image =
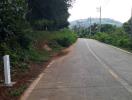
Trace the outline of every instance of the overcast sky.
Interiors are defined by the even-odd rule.
[[[87,18],[91,16],[91,17],[98,18],[99,16],[99,12],[97,12],[97,11],[96,7],[97,9],[101,4],[102,8],[102,17],[105,18],[110,18],[123,22],[127,21],[130,17],[131,16],[132,0],[76,0],[74,4],[73,3],[73,7],[69,9],[69,11],[71,15],[69,19],[69,21],[72,21],[78,19],[83,19]]]

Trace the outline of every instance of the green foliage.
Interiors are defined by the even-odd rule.
[[[123,25],[123,29],[124,27],[125,32],[131,35],[132,35],[132,18],[127,21],[129,22],[125,22]]]
[[[61,33],[61,36],[63,32],[64,36],[61,38],[59,37],[56,39],[55,40],[58,44],[64,47],[68,47],[69,46],[75,42],[77,38],[76,34],[73,33],[73,32],[67,30],[61,31],[60,35]]]
[[[34,39],[34,44],[39,40],[40,41],[44,41],[44,39],[46,43],[52,45],[53,46],[54,45],[58,46],[56,45],[65,46],[63,47],[68,46],[75,42],[77,38],[77,35],[73,32],[71,30],[65,29],[63,29],[59,31],[54,31],[50,32],[46,31],[36,31],[35,33],[33,32],[29,33],[30,35],[30,39],[31,37],[33,41]]]
[[[52,26],[54,22],[55,21],[43,19],[41,20],[37,20],[33,22],[32,21],[33,29],[38,30],[48,30],[51,26],[52,28]]]
[[[117,27],[109,24],[105,24],[101,25],[101,29],[100,31],[102,32],[99,32],[99,25],[97,24],[91,25],[91,26],[87,28],[75,26],[74,25],[73,29],[77,34],[80,37],[87,38],[91,38],[96,39],[102,42],[103,42],[117,46],[125,48],[132,49],[132,17],[129,21],[123,24],[123,27]]]
[[[31,61],[42,62],[49,60],[53,52],[57,52],[63,48],[68,46],[75,42],[77,38],[75,34],[68,30],[67,29],[58,31],[53,31],[54,30],[58,30],[68,26],[68,24],[69,24],[67,20],[69,16],[68,9],[71,5],[72,0],[20,0],[1,0],[0,3],[0,59],[6,54],[10,55],[11,61],[12,70],[10,71],[14,74],[14,73],[25,72],[29,69],[27,64]],[[53,50],[51,51],[47,51],[43,48],[45,44],[49,45],[49,47]],[[2,60],[1,59],[0,65],[0,70],[2,69],[1,67],[2,61]],[[45,31],[40,31],[42,30],[49,30],[53,32]],[[33,28],[32,30],[30,26],[29,21]],[[41,46],[43,47],[39,47],[39,44],[43,45]],[[17,95],[17,90],[16,93]]]
[[[108,34],[104,33],[98,33],[93,37],[96,39],[102,42],[108,42],[109,41],[110,43],[110,39]]]
[[[70,14],[69,15],[68,9],[71,5],[72,0],[28,0],[29,10],[29,12],[27,14],[27,18],[29,22],[30,22],[34,29],[35,27],[35,30],[37,25],[37,29],[46,30],[54,30],[63,29],[64,27],[68,27],[69,24],[67,20]],[[38,22],[36,23],[32,23],[33,21]],[[41,21],[41,26],[39,22]],[[41,27],[44,26],[43,28]]]
[[[44,50],[42,51],[38,51],[37,49],[33,49],[33,47],[29,52],[28,50],[28,55],[30,60],[32,61],[39,62],[45,62],[49,60],[50,58],[50,52]]]
[[[109,34],[114,32],[115,31],[117,27],[113,25],[109,24],[105,24],[101,25],[101,32],[109,33]]]
[[[79,37],[83,38],[92,36],[99,32],[100,25],[98,24],[94,24],[90,26],[85,28],[86,27],[80,27],[74,26],[73,29],[78,35]],[[101,26],[101,32],[105,33],[109,33],[109,34],[114,32],[115,31],[117,27],[113,25],[109,24],[104,24],[102,25]]]
[[[4,43],[1,43],[0,46],[0,53],[1,59],[4,54],[9,54],[11,59],[11,63],[12,69],[11,71],[13,74],[17,72],[21,73],[26,72],[27,72],[29,68],[28,67],[27,63],[30,61],[39,62],[39,63],[48,61],[51,57],[54,52],[57,52],[61,50],[62,48],[67,47],[74,43],[75,42],[77,38],[76,34],[75,34],[71,31],[67,29],[65,29],[63,30],[51,32],[45,31],[33,31],[29,30],[25,31],[26,36],[25,34],[24,36],[27,38],[28,37],[30,39],[30,45],[26,45],[28,46],[26,49],[25,44],[28,43],[29,43],[29,40],[27,43],[27,40],[23,38],[22,37],[19,41],[21,40],[23,44],[23,46],[20,46],[18,42],[15,41],[16,39],[10,41],[11,44]],[[52,51],[46,51],[43,47],[46,44],[50,47]],[[42,47],[38,47],[39,44],[43,45],[42,46]],[[10,44],[14,45],[11,49]],[[29,33],[27,34],[26,33],[27,31]]]
[[[11,72],[12,78],[19,82],[17,78],[26,74],[33,70],[32,69],[32,65],[30,68],[28,64],[32,62],[37,63],[43,63],[49,61],[49,60],[54,54],[59,52],[63,48],[67,47],[74,43],[76,41],[77,37],[73,32],[67,29],[62,28],[67,27],[68,27],[68,23],[69,24],[67,20],[69,16],[68,9],[71,5],[71,0],[28,0],[28,6],[29,8],[27,10],[27,0],[0,0],[0,60],[0,74],[3,74],[3,61],[2,59],[4,55],[10,55],[11,68]],[[10,98],[16,98],[20,96],[24,91],[27,87],[25,82],[24,85],[20,85],[23,84],[23,83],[16,83],[20,86],[16,86],[12,88],[7,89],[8,93],[6,94],[6,92],[2,94],[7,95],[12,97]],[[0,82],[4,83],[3,82],[3,77],[0,77]],[[45,45],[50,48],[51,50],[46,49]],[[32,30],[29,24],[28,21],[29,21],[33,29]],[[57,30],[59,31],[53,31],[53,30]],[[42,30],[46,30],[46,31],[42,31]],[[50,30],[50,32],[48,31],[47,30]],[[64,30],[59,30],[60,29]]]
[[[98,33],[91,38],[93,38],[105,43],[111,44],[117,46],[125,48],[131,48],[132,47],[131,44],[132,44],[131,37],[127,34],[120,28],[119,28],[117,29],[116,30],[116,31],[110,34],[106,33]]]
[[[28,34],[24,31],[28,28],[29,28],[28,22],[24,19],[26,18],[24,17],[27,10],[26,4],[25,0],[1,0],[0,3],[0,58],[1,58],[6,54],[10,55],[11,59],[11,63],[13,66],[20,65],[16,63],[19,63],[21,60],[22,62],[24,61],[26,57],[24,56],[23,55],[23,51],[26,51],[23,49],[28,49],[31,42],[29,38],[24,34]]]
[[[22,34],[22,30],[27,27],[24,26],[27,26],[27,23],[24,17],[24,15],[26,11],[26,4],[25,0],[1,0],[0,3],[0,41],[3,42],[1,41],[5,41],[7,42],[11,37],[18,36],[21,32]]]

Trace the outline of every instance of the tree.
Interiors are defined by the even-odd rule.
[[[97,33],[99,29],[99,25],[95,23],[92,25],[91,26],[91,34],[93,35]]]
[[[53,30],[60,29],[68,26],[69,24],[67,20],[69,16],[68,9],[71,5],[71,0],[28,0],[29,10],[28,15],[27,13],[27,18],[30,22],[31,24],[35,29],[34,24],[35,23],[37,22],[35,21],[46,20],[48,23],[49,21],[49,24],[45,23],[41,23],[42,25],[42,26],[46,27],[43,29]]]
[[[109,34],[114,32],[116,30],[116,26],[109,24],[104,24],[102,25],[101,26],[101,32],[109,33]]]
[[[0,41],[6,41],[10,39],[11,37],[15,36],[20,35],[19,33],[21,32],[24,27],[26,23],[26,21],[24,17],[26,9],[26,2],[23,0],[1,0],[0,3]]]
[[[123,25],[123,29],[124,27],[125,32],[131,35],[132,35],[132,18],[127,21],[129,22],[125,22]]]

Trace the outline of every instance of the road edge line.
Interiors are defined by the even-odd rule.
[[[108,69],[108,71],[117,81],[121,83],[121,84],[128,92],[132,94],[132,86],[129,85],[128,82],[127,82],[123,79],[118,76],[114,71],[101,60],[92,50],[92,48],[91,50],[88,44],[87,40],[84,40],[86,45],[88,49],[97,60],[97,62],[98,60],[100,64],[101,63],[104,67],[104,68]]]
[[[119,50],[125,53],[130,54],[132,55],[132,53],[119,47],[113,46],[113,45],[102,42],[98,41],[99,40],[91,39],[95,41],[103,44],[111,47]]]
[[[125,53],[130,54],[132,55],[132,53],[123,49],[120,48],[115,46],[111,45],[108,44],[108,46],[112,47],[121,51]]]
[[[22,95],[19,100],[27,100],[29,96],[34,89],[37,85],[41,79],[44,75],[45,73],[44,72],[45,70],[41,72],[38,76],[30,85],[25,91]],[[51,61],[46,67],[47,68],[49,68],[54,62],[55,61]]]

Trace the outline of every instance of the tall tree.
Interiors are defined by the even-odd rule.
[[[23,28],[24,28],[26,21],[24,17],[26,9],[26,2],[23,0],[0,0],[0,41],[5,41],[9,39],[11,37],[16,35],[20,35],[17,33],[20,33]]]
[[[28,0],[29,7],[29,11],[27,15],[27,19],[31,22],[31,25],[34,25],[34,22],[41,20],[43,20],[43,22],[42,24],[41,22],[42,26],[46,27],[44,29],[54,30],[63,28],[68,26],[68,24],[69,24],[67,20],[69,16],[68,9],[71,5],[71,0]],[[48,25],[47,23],[48,21]]]

